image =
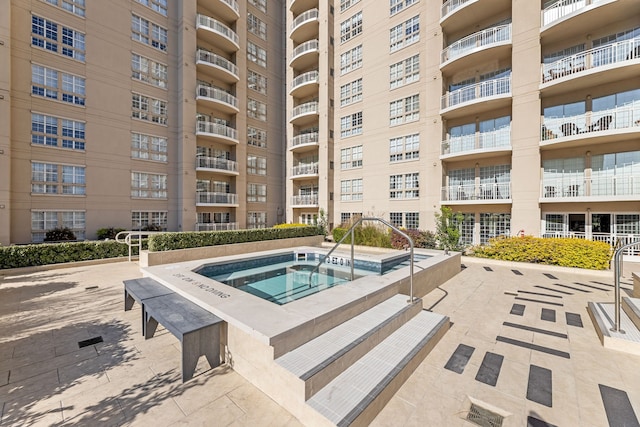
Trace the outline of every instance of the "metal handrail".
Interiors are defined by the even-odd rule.
[[[132,253],[132,245],[138,245],[138,253],[140,254],[142,247],[142,236],[149,236],[149,235],[161,233],[156,231],[137,231],[139,230],[132,231],[128,230],[126,231],[122,231],[116,234],[115,239],[117,243],[128,244],[128,260],[131,261]],[[136,235],[138,238],[137,244],[136,243],[132,244],[131,239],[131,235]]]
[[[380,218],[374,217],[362,217],[355,222],[343,236],[323,258],[318,263],[312,270],[309,276],[309,285],[311,285],[312,276],[340,244],[344,241],[347,236],[351,235],[351,245],[350,280],[354,281],[354,243],[355,239],[354,232],[355,228],[364,221],[378,221],[389,227],[408,240],[410,247],[410,298],[407,303],[414,303],[413,290],[414,255],[414,244],[412,238],[408,235],[390,223]]]
[[[625,331],[620,329],[620,277],[622,273],[622,261],[621,255],[625,249],[636,245],[640,245],[640,241],[635,241],[619,247],[615,252],[614,259],[614,279],[615,287],[614,298],[615,318],[613,327],[609,329],[613,332],[623,333],[624,335]]]

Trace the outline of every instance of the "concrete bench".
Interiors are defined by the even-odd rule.
[[[192,378],[200,356],[205,356],[212,369],[220,365],[220,327],[223,321],[215,315],[167,288],[155,280],[146,278],[143,282],[125,281],[125,310],[133,304],[132,299],[139,302],[142,306],[143,324],[143,331],[146,340],[153,337],[159,323],[162,325],[182,342],[182,381],[184,382]]]

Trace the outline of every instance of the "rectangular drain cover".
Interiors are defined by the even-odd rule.
[[[79,348],[83,348],[92,345],[103,342],[103,338],[100,336],[78,342]]]
[[[472,403],[469,412],[467,416],[467,420],[472,422],[477,425],[485,427],[502,427],[504,418],[503,416],[484,408],[476,404]]]

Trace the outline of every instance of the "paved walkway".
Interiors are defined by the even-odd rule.
[[[160,330],[153,339],[145,341],[141,335],[140,308],[123,312],[122,280],[141,276],[135,263],[108,264],[0,275],[0,425],[108,425],[297,426],[301,423],[225,365],[210,371],[203,359],[193,380],[181,384],[179,343],[170,333]],[[611,389],[625,393],[635,414],[640,415],[640,357],[607,350],[601,347],[586,310],[587,301],[612,301],[612,274],[464,259],[466,269],[441,287],[449,294],[435,306],[434,311],[449,315],[454,325],[374,421],[374,426],[473,426],[464,420],[472,403],[504,415],[504,426],[522,426],[537,419],[556,426],[609,426],[603,398]],[[425,299],[425,307],[435,303],[444,293],[438,289]],[[103,341],[79,348],[78,342],[100,337]]]

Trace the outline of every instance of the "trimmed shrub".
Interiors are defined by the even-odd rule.
[[[415,248],[435,249],[437,245],[436,236],[434,232],[414,229],[406,229],[402,231],[412,238]],[[409,246],[407,239],[401,235],[394,231],[392,231],[391,238],[391,244],[394,249],[403,249]]]
[[[471,252],[478,257],[514,261],[601,270],[609,268],[609,263],[611,256],[611,248],[608,243],[571,238],[539,238],[531,236],[522,237],[506,237],[490,239],[487,245],[474,247]]]
[[[312,226],[303,226],[301,227],[277,228],[269,228],[242,230],[216,231],[210,232],[170,232],[157,234],[149,236],[149,250],[154,252],[228,244],[301,237],[305,237],[319,235],[318,227]]]
[[[309,226],[307,224],[297,223],[281,223],[283,224],[278,224],[273,226],[273,228],[278,229],[286,228],[301,227],[305,227]]]
[[[110,227],[106,228],[101,228],[97,230],[97,238],[100,240],[111,239],[115,239],[116,235],[120,232],[126,230],[123,228],[119,228]]]
[[[387,248],[391,248],[391,235],[385,228],[387,227],[370,224],[366,225],[359,225],[354,229],[355,239],[355,244],[358,245]],[[333,229],[333,237],[335,242],[338,242],[348,230],[348,228],[337,227]],[[350,244],[351,242],[351,237],[349,236],[342,242]]]
[[[46,242],[76,241],[76,237],[72,230],[67,227],[59,227],[57,228],[51,229],[47,231],[44,240]]]

